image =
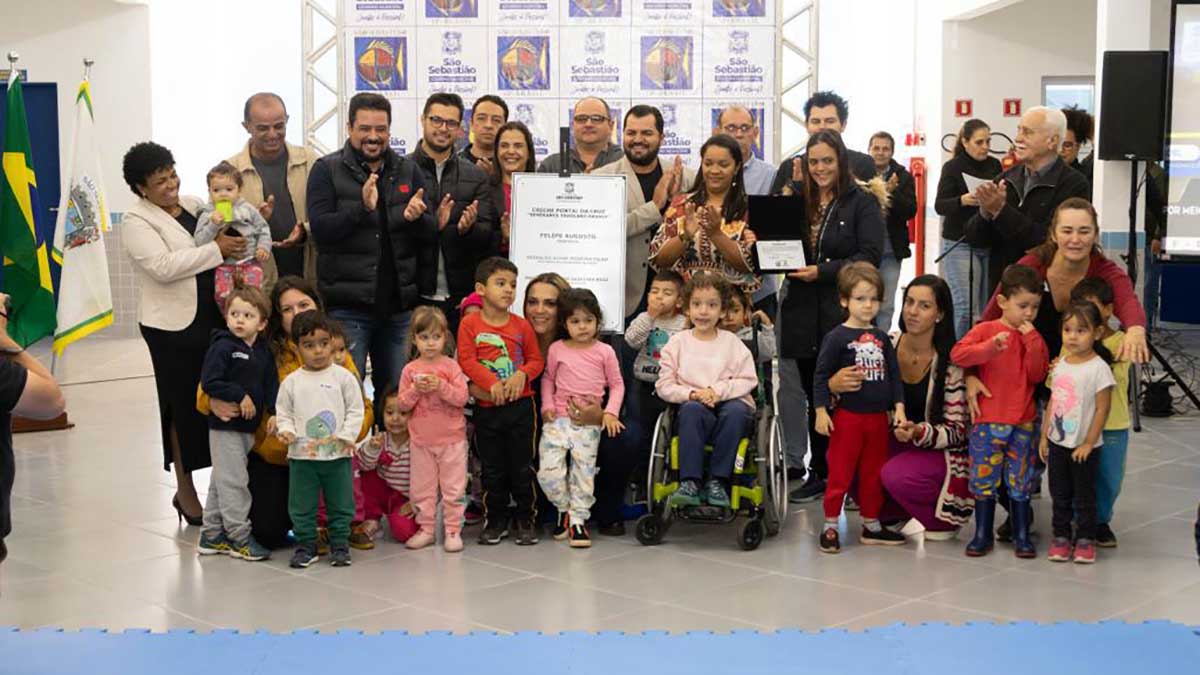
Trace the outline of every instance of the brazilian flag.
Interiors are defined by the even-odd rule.
[[[12,308],[9,314],[8,333],[22,348],[54,332],[56,324],[56,313],[47,246],[38,223],[41,211],[21,85],[15,71],[8,84],[6,118],[0,179],[0,253],[3,257],[3,291],[11,297]]]

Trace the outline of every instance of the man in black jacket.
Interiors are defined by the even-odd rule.
[[[890,331],[902,261],[911,256],[907,223],[916,214],[917,208],[914,178],[904,167],[893,159],[895,144],[894,138],[886,130],[874,133],[869,142],[869,153],[872,158],[877,175],[885,182],[889,197],[889,204],[886,213],[887,230],[879,269],[884,281],[884,298],[876,319],[876,325],[885,332]]]
[[[454,139],[462,121],[464,107],[461,97],[452,93],[434,93],[426,100],[421,118],[423,135],[411,157],[423,174],[426,186],[425,200],[436,210],[437,238],[421,244],[418,254],[418,289],[422,302],[441,308],[449,321],[452,332],[457,333],[458,316],[457,304],[474,289],[474,273],[480,261],[494,254],[491,247],[496,211],[492,204],[487,175],[473,163],[454,151]]]
[[[820,91],[813,94],[804,105],[807,132],[810,136],[824,129],[833,129],[843,135],[848,119],[848,102],[833,91]],[[795,179],[797,183],[803,169],[803,154],[798,154],[782,161],[777,170],[769,194],[781,194],[784,187]],[[851,172],[857,180],[868,181],[876,175],[874,163],[870,156],[847,148]]]
[[[307,190],[307,203],[311,230],[318,252],[317,280],[330,316],[340,321],[348,337],[348,348],[359,372],[364,373],[369,353],[375,391],[383,391],[398,380],[406,359],[404,349],[412,308],[418,303],[417,256],[420,244],[433,241],[437,230],[433,214],[426,206],[424,177],[415,164],[390,149],[391,104],[379,94],[358,93],[349,102],[348,141],[343,148],[320,159],[311,170]]]
[[[1090,190],[1086,176],[1065,164],[1059,155],[1059,149],[1066,132],[1067,122],[1063,113],[1057,109],[1039,106],[1029,109],[1020,119],[1015,144],[1015,152],[1018,164],[1000,175],[997,183],[984,184],[977,189],[976,195],[980,203],[979,212],[967,221],[965,228],[969,240],[976,246],[991,247],[989,266],[989,288],[995,288],[1005,268],[1016,262],[1030,249],[1045,241],[1053,215],[1059,204],[1072,197],[1089,198]]]

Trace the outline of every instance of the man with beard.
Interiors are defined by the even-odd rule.
[[[493,173],[492,160],[497,131],[508,122],[509,110],[507,103],[501,97],[488,93],[476,100],[473,107],[470,125],[470,134],[471,142],[461,151],[461,156],[473,163],[489,175]]]
[[[624,121],[623,146],[624,156],[617,161],[596,169],[593,173],[599,175],[625,175],[627,191],[625,309],[627,322],[644,310],[645,297],[652,273],[649,267],[649,245],[667,207],[676,195],[689,189],[694,181],[694,173],[683,165],[679,156],[665,171],[657,155],[663,138],[664,124],[661,112],[655,107],[647,105],[634,105],[626,114]]]
[[[318,249],[317,282],[330,316],[341,322],[347,337],[347,346],[360,373],[366,373],[366,361],[369,353],[375,391],[383,391],[397,382],[406,359],[404,348],[412,309],[419,300],[417,267],[418,241],[431,238],[437,230],[433,212],[426,208],[424,177],[415,163],[396,154],[389,146],[392,104],[380,94],[358,93],[349,102],[348,140],[343,148],[320,159],[311,170],[307,190],[307,200],[313,238]],[[378,403],[376,417],[382,419],[382,402]]]
[[[474,290],[474,275],[479,262],[492,255],[491,245],[495,216],[486,174],[472,162],[454,152],[454,141],[461,126],[464,108],[461,96],[451,93],[434,93],[427,99],[421,118],[423,135],[411,157],[421,170],[426,184],[425,201],[435,208],[436,236],[419,243],[417,278],[422,303],[439,307],[449,320],[451,331],[456,335],[459,314],[456,308],[460,301]]]
[[[843,98],[833,91],[818,91],[807,100],[804,106],[806,130],[810,136],[828,128],[844,135],[849,113],[849,103]],[[791,194],[793,184],[801,184],[804,167],[804,155],[797,154],[782,161],[777,170],[771,188],[770,194]],[[847,152],[850,171],[856,179],[865,182],[869,181],[876,176],[874,162],[869,155],[847,148]]]

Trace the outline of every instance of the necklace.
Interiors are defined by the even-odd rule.
[[[922,352],[916,352],[909,346],[909,342],[902,337],[898,347],[897,352],[903,362],[906,364],[914,367],[923,362],[931,362],[934,351],[932,348]]]

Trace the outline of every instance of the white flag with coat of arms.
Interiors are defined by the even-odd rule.
[[[112,324],[112,301],[104,234],[111,231],[110,216],[100,168],[99,155],[95,146],[93,108],[89,81],[85,79],[77,91],[75,141],[71,151],[68,177],[57,217],[52,256],[61,267],[57,312],[57,327],[53,347],[56,354],[61,355],[66,346]]]

